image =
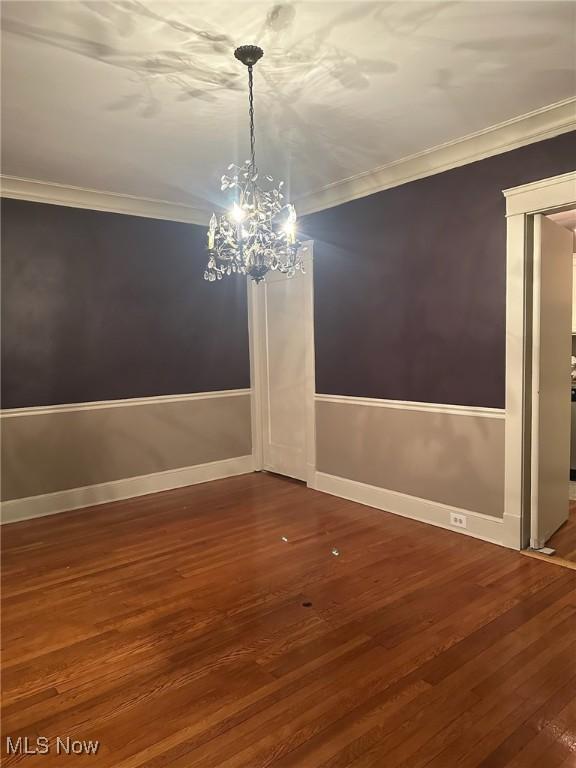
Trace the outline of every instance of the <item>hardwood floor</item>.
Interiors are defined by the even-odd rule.
[[[569,518],[564,524],[551,538],[546,544],[556,550],[556,556],[570,562],[576,563],[576,501],[570,501],[570,509]]]
[[[180,768],[332,768],[348,766],[355,768],[567,768],[576,764],[576,573],[486,543],[309,490],[298,484],[261,474],[244,476],[8,526],[3,529],[3,754],[7,737],[49,737],[50,754],[7,757],[3,765]],[[56,737],[100,741],[97,755],[77,757],[56,754]]]

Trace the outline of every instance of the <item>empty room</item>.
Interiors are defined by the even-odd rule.
[[[0,4],[2,57],[0,210],[2,278],[1,441],[1,762],[24,768],[574,768],[576,764],[576,415],[576,3],[568,0],[427,0],[375,1],[5,0]]]

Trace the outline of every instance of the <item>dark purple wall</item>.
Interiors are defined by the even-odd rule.
[[[576,166],[576,131],[558,137],[397,187],[306,217],[303,221],[304,236],[314,238],[316,366],[316,387],[322,393],[451,404],[496,407],[504,406],[506,229],[504,189],[573,170]]]
[[[206,257],[204,228],[192,225],[13,200],[2,200],[3,316],[2,407],[7,408],[195,392],[249,387],[249,363],[245,280],[235,278],[212,284],[202,280]]]

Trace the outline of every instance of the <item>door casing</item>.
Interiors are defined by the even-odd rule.
[[[505,490],[502,544],[520,550],[529,546],[531,521],[530,517],[531,479],[532,387],[532,307],[534,214],[547,214],[576,206],[576,171],[570,173],[545,179],[529,184],[505,190],[507,226],[506,348]]]

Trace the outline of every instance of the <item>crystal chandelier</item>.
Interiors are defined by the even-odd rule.
[[[209,259],[203,278],[211,282],[233,273],[248,275],[258,284],[271,269],[291,276],[298,270],[303,270],[299,241],[296,236],[296,213],[293,205],[284,201],[283,181],[275,187],[271,176],[265,176],[266,187],[258,183],[259,175],[255,159],[254,111],[253,98],[253,66],[263,55],[262,49],[256,46],[246,45],[236,49],[233,55],[248,68],[250,142],[252,156],[242,165],[230,164],[225,175],[221,178],[221,190],[231,190],[233,198],[232,210],[219,217],[212,213],[208,231],[208,243]]]

